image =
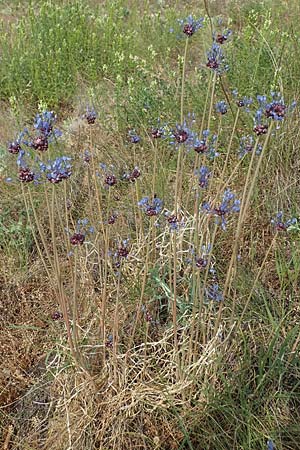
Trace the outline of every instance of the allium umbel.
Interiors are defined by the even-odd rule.
[[[154,196],[153,200],[149,200],[151,199],[149,197],[145,197],[141,199],[138,203],[138,206],[144,211],[147,216],[156,216],[162,211],[162,207],[163,203],[158,197]]]
[[[196,134],[191,128],[195,121],[194,114],[192,113],[188,114],[188,118],[184,120],[183,124],[176,124],[175,128],[172,131],[170,135],[170,139],[169,143],[174,146],[177,150],[183,145],[186,149],[188,151],[192,149],[196,138]]]
[[[276,214],[276,217],[271,220],[271,224],[274,225],[277,231],[287,231],[289,227],[296,224],[297,223],[297,219],[296,218],[292,218],[285,221],[283,219],[283,213],[284,212],[280,211]]]
[[[223,100],[218,102],[217,102],[215,106],[216,112],[221,113],[219,114],[223,115],[227,113],[227,105],[225,101]]]
[[[198,30],[203,27],[204,18],[199,18],[197,19],[190,15],[189,16],[183,19],[177,19],[177,27],[173,28],[171,28],[169,32],[180,31],[184,34],[189,38],[194,35],[194,33]],[[179,39],[183,36],[178,34],[177,34],[177,38]]]
[[[217,151],[216,152],[215,144],[217,139],[217,135],[211,135],[210,137],[210,131],[208,130],[204,130],[202,134],[202,139],[200,139],[196,136],[194,137],[193,146],[194,151],[195,151],[199,154],[203,154],[207,155],[211,160],[219,155]]]
[[[240,212],[240,200],[235,199],[235,194],[230,191],[230,189],[226,189],[223,195],[222,202],[216,207],[211,206],[210,203],[206,202],[202,204],[202,210],[207,213],[215,216],[215,220],[216,224],[221,225],[221,227],[225,232],[227,224],[227,218],[230,214]]]
[[[211,175],[211,172],[209,168],[205,166],[201,166],[200,168],[195,170],[195,175],[199,176],[198,177],[198,183],[200,188],[203,189],[208,187],[209,179]]]
[[[70,165],[71,158],[66,156],[62,156],[50,161],[46,164],[40,161],[40,168],[43,173],[45,173],[47,180],[53,184],[56,184],[70,177],[72,173],[71,168],[71,163]]]
[[[222,50],[220,46],[214,42],[212,46],[208,52],[207,53],[207,58],[208,60],[206,66],[211,69],[213,70],[220,75],[229,69],[229,67],[225,60],[225,57]]]
[[[14,154],[18,154],[21,149],[20,141],[16,140],[15,141],[9,142],[7,148],[9,153]]]
[[[94,228],[90,226],[91,227],[88,227],[89,221],[86,217],[85,219],[79,219],[77,222],[75,233],[71,234],[70,237],[70,243],[75,246],[81,245],[85,242],[86,236],[87,234],[92,233],[94,232]],[[70,234],[68,230],[66,231]]]
[[[28,168],[24,168],[22,166],[19,170],[19,172],[18,176],[20,181],[22,182],[26,182],[26,183],[34,181],[35,177],[34,173]]]
[[[231,36],[232,32],[231,30],[226,30],[225,32],[221,33],[214,33],[213,38],[214,41],[221,45],[227,42],[228,38]]]
[[[95,123],[97,116],[97,114],[94,108],[88,106],[86,109],[86,112],[83,117],[84,117],[89,125],[91,125]]]
[[[191,14],[187,18],[183,19],[179,19],[177,20],[180,25],[182,29],[182,31],[187,37],[191,37],[196,31],[203,27],[204,18],[195,19]]]

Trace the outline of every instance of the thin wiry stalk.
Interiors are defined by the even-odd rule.
[[[262,151],[261,152],[253,175],[251,171],[258,143],[258,138],[253,150],[251,161],[249,166],[241,203],[239,217],[233,246],[230,260],[227,271],[223,294],[225,298],[229,292],[232,281],[237,258],[237,252],[240,241],[244,220],[249,206],[250,200],[258,175],[268,143],[271,134],[273,121],[271,122],[265,140]],[[220,324],[224,302],[221,302],[219,309],[214,332],[216,334]],[[235,310],[236,297],[232,305],[231,317],[233,317]],[[251,182],[249,187],[250,177],[251,175]]]
[[[175,185],[175,207],[174,205],[175,215],[180,209],[181,198],[182,180],[182,174],[183,170],[182,163],[182,156],[183,152],[182,145],[179,145],[177,160],[176,178]],[[188,45],[188,36],[185,42],[185,47],[183,61],[181,80],[181,87],[180,110],[180,116],[181,126],[183,126],[184,120],[184,97],[185,75],[186,64]]]

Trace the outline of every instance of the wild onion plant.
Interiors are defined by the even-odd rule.
[[[212,392],[218,392],[223,381],[223,363],[234,365],[238,356],[227,355],[233,341],[238,354],[241,347],[240,334],[246,327],[244,320],[261,286],[263,277],[274,257],[281,235],[291,253],[289,233],[298,231],[298,221],[287,207],[283,212],[274,202],[269,217],[256,199],[263,188],[264,170],[278,142],[282,139],[296,105],[286,103],[282,93],[270,89],[270,94],[251,96],[246,91],[241,94],[230,83],[230,72],[238,69],[229,65],[226,52],[234,38],[234,32],[211,18],[205,1],[208,16],[197,18],[192,15],[175,21],[172,28],[180,52],[172,110],[157,117],[148,104],[144,104],[143,112],[151,110],[146,124],[140,110],[131,115],[126,111],[113,130],[113,114],[107,118],[99,105],[88,104],[77,119],[79,126],[73,131],[65,127],[63,134],[57,127],[57,116],[51,111],[39,111],[31,127],[24,128],[7,146],[9,157],[17,167],[6,181],[18,186],[21,191],[39,260],[54,293],[57,309],[51,318],[64,322],[65,344],[78,371],[91,383],[93,395],[108,394],[107,409],[120,402],[120,411],[130,410],[131,417],[138,414],[135,403],[145,403],[153,415],[159,401],[164,411],[183,409],[188,411],[200,403],[208,409],[213,406],[205,401]],[[251,274],[246,291],[241,286],[240,275],[247,265],[244,254],[250,253],[249,235],[257,225],[251,220],[254,207],[265,217],[267,241],[263,258]],[[194,67],[203,74],[203,109],[194,113],[192,105],[192,85],[188,82]],[[100,442],[108,442],[107,432],[113,427],[110,417],[98,433]],[[206,48],[194,60],[195,39],[202,33]],[[285,344],[296,350],[300,335],[287,332]],[[182,448],[194,448],[183,426]],[[253,390],[256,396],[264,386],[266,377],[262,375]],[[280,333],[278,325],[271,344],[275,347]],[[264,435],[269,449],[274,442]],[[204,38],[206,32],[209,36],[209,43]]]

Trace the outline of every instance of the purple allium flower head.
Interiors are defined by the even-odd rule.
[[[256,125],[253,129],[253,130],[257,136],[263,135],[267,133],[268,127],[268,125],[266,124],[260,124]]]
[[[85,239],[85,234],[81,233],[75,233],[71,236],[70,237],[70,243],[73,245],[82,245],[84,243]]]
[[[223,100],[218,102],[217,102],[215,106],[216,112],[217,112],[223,115],[227,113],[227,111],[228,111],[226,102]]]
[[[250,106],[252,105],[253,101],[254,100],[250,97],[245,97],[247,96],[241,97],[239,96],[237,88],[236,90],[235,88],[232,92],[236,100],[236,103],[239,108],[245,108],[243,109],[247,112],[250,112]]]
[[[25,145],[39,151],[43,152],[47,151],[50,143],[55,140],[62,135],[61,131],[53,127],[56,121],[56,117],[52,111],[45,111],[40,114],[37,114],[34,121],[34,126],[36,133],[32,136],[26,127],[20,134],[16,142],[20,145],[24,144]]]
[[[34,127],[38,133],[35,137],[31,138],[31,141],[25,144],[29,146],[38,151],[43,152],[48,151],[49,143],[56,139],[62,135],[61,131],[53,127],[57,119],[57,118],[53,111],[44,111],[40,114],[37,114],[34,121]]]
[[[129,254],[130,250],[129,245],[129,239],[124,239],[118,247],[117,252],[116,250],[115,256],[118,258],[127,258]]]
[[[94,108],[89,106],[87,106],[86,111],[83,117],[84,118],[88,121],[87,122],[89,125],[94,124],[97,118],[97,114]]]
[[[194,136],[193,149],[199,154],[204,154],[208,156],[212,159],[218,156],[219,155],[216,150],[215,147],[215,143],[217,139],[217,135],[214,135],[210,136],[210,134],[209,130],[204,130],[202,134],[202,139],[199,139],[196,135]]]
[[[21,148],[23,136],[24,136],[24,132],[21,132],[15,140],[8,143],[7,148],[8,152],[12,154],[18,154],[22,148]]]
[[[193,246],[190,250],[191,258],[188,258],[187,262],[190,263],[194,264],[197,269],[202,270],[206,269],[209,260],[209,256],[211,252],[212,248],[211,244],[206,244],[208,245],[202,245],[201,250],[196,252]],[[212,263],[210,263],[211,268],[210,266],[209,272],[214,275],[215,275],[216,272],[214,268]]]
[[[85,219],[79,219],[77,222],[76,229],[75,233],[71,234],[70,237],[70,243],[73,245],[81,245],[85,242],[86,236],[88,233],[92,233],[94,232],[94,228],[90,226],[91,227],[88,227],[89,221],[86,217]],[[66,231],[70,234],[68,230]]]
[[[211,172],[209,168],[205,166],[201,166],[200,168],[195,170],[195,175],[199,176],[198,177],[198,183],[200,187],[201,188],[203,189],[208,187],[209,179],[211,175]]]
[[[263,125],[262,120],[264,116],[263,107],[261,106],[256,110],[254,117],[254,123],[255,125],[253,130],[257,136],[259,136],[267,133],[268,128],[268,124],[264,124]],[[258,96],[260,104],[261,105],[262,105],[262,96]]]
[[[177,19],[177,21],[181,27],[182,31],[187,37],[191,37],[196,31],[203,27],[204,18],[200,18],[196,19],[191,15],[184,19]]]
[[[155,128],[153,127],[150,132],[153,139],[157,139],[162,137],[164,134],[164,130],[161,128]]]
[[[221,45],[225,43],[232,34],[232,30],[228,29],[222,33],[216,33],[216,31],[213,35],[213,39],[216,43]]]
[[[113,172],[114,170],[114,166],[107,166],[106,164],[102,163],[100,163],[100,168],[102,172],[102,174],[104,185],[107,188],[111,187],[117,184],[118,181],[116,176],[115,176]],[[97,175],[100,176],[102,175],[97,172]]]
[[[266,95],[257,95],[257,100],[259,104],[259,110],[268,118],[270,118],[276,121],[282,121],[284,118],[288,108],[285,104],[283,99],[280,93],[271,92],[271,101],[268,102]]]
[[[130,252],[130,250],[129,239],[125,239],[120,242],[117,242],[116,247],[117,248],[113,250],[109,250],[109,256],[112,257],[112,263],[114,268],[120,268],[123,261],[127,259]],[[120,272],[116,274],[120,275]]]
[[[109,334],[107,339],[105,343],[105,346],[108,348],[112,348],[113,346],[113,335],[111,334]]]
[[[104,180],[105,185],[110,186],[110,187],[115,185],[116,183],[117,185],[117,179],[115,175],[107,175]]]
[[[188,115],[188,120],[184,119],[183,125],[177,124],[170,134],[170,139],[169,143],[177,149],[182,145],[189,151],[193,148],[194,142],[196,138],[196,134],[191,128],[195,120],[193,113]]]
[[[85,149],[83,155],[82,155],[84,163],[89,164],[91,160],[91,154],[89,150],[87,149]]]
[[[40,168],[41,172],[45,173],[46,177],[48,181],[54,184],[61,182],[61,181],[70,177],[72,173],[71,168],[71,163],[70,165],[71,158],[66,156],[62,156],[50,161],[46,164],[40,161]]]
[[[220,302],[224,300],[223,294],[222,291],[221,291],[218,283],[213,283],[213,284],[206,287],[205,290],[205,294],[207,301],[211,301]]]
[[[229,66],[226,63],[224,55],[220,45],[219,45],[214,42],[212,46],[208,52],[207,51],[207,56],[208,60],[206,66],[211,69],[213,70],[220,75],[224,72],[228,70],[229,70]]]
[[[166,211],[164,214],[165,216],[170,229],[170,231],[177,231],[185,225],[184,221],[179,219],[181,218],[174,214],[170,211]]]
[[[28,168],[24,167],[20,167],[18,175],[19,180],[22,182],[26,182],[26,183],[34,181],[35,177],[35,174]]]
[[[137,134],[135,130],[133,129],[128,132],[128,136],[131,143],[136,144],[140,142],[141,140],[140,136],[138,135]]]
[[[141,176],[141,172],[139,168],[137,167],[135,167],[132,171],[128,173],[124,173],[123,178],[128,181],[133,182],[134,182]]]
[[[56,312],[53,312],[51,316],[52,320],[55,320],[56,321],[63,318],[63,314],[59,311],[54,311]]]
[[[239,154],[239,158],[241,158],[245,156],[247,154],[252,152],[254,148],[255,144],[253,136],[249,135],[248,136],[244,136],[240,139]],[[256,148],[256,154],[258,155],[261,153],[262,149],[262,145],[260,144],[258,144]]]
[[[14,154],[18,154],[21,149],[20,141],[19,143],[17,140],[8,143],[8,149],[9,153]]]
[[[60,137],[62,134],[60,130],[56,129],[54,129],[54,125],[57,119],[57,117],[54,113],[53,111],[44,111],[41,113],[36,115],[34,122],[34,128],[40,132],[42,136],[49,137]]]
[[[257,99],[259,106],[255,114],[254,119],[255,126],[254,130],[257,135],[266,134],[268,125],[263,124],[263,118],[267,118],[272,119],[278,123],[283,121],[287,113],[292,110],[295,106],[295,101],[288,107],[284,102],[283,98],[280,93],[271,92],[271,100],[268,100],[266,95],[257,95]],[[277,124],[277,129],[279,126]]]
[[[18,177],[21,182],[30,182],[35,180],[36,184],[40,177],[40,175],[36,169],[28,167],[32,165],[32,161],[30,161],[30,154],[25,152],[24,150],[20,150],[17,159],[17,165],[19,169],[18,173]]]
[[[30,144],[30,146],[36,150],[41,151],[39,152],[44,152],[48,150],[49,144],[47,136],[46,136],[42,134],[34,138],[33,139]]]
[[[115,223],[118,217],[117,214],[111,214],[108,218],[106,222],[107,224],[111,225]]]
[[[235,194],[228,189],[226,189],[223,195],[222,203],[217,207],[212,207],[208,202],[202,203],[202,210],[210,214],[214,215],[216,219],[216,223],[221,225],[221,227],[225,232],[227,224],[227,216],[232,213],[240,212],[240,200],[235,199]]]
[[[271,224],[274,225],[277,231],[286,231],[290,226],[295,224],[297,223],[297,219],[296,218],[292,218],[288,220],[284,221],[283,220],[283,213],[284,212],[280,211],[276,214],[276,217],[271,220]]]
[[[157,139],[166,137],[166,132],[167,134],[166,128],[167,130],[167,124],[162,124],[160,118],[157,119],[157,123],[156,125],[152,125],[149,132],[151,136],[153,139]]]
[[[157,216],[162,210],[163,203],[161,199],[160,199],[155,195],[152,201],[151,199],[150,201],[149,197],[145,197],[141,199],[138,203],[138,206],[144,211],[147,216]]]

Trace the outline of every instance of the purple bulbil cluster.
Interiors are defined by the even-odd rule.
[[[280,211],[276,214],[276,217],[272,219],[271,220],[271,224],[276,227],[274,228],[278,231],[287,231],[290,226],[295,224],[297,223],[297,219],[296,218],[292,218],[285,221],[283,219],[283,213],[284,212]]]
[[[236,199],[235,194],[228,189],[226,189],[223,195],[223,199],[219,206],[215,207],[211,206],[210,203],[206,202],[202,204],[202,210],[210,214],[214,215],[216,219],[216,223],[221,226],[224,231],[226,230],[227,222],[227,218],[230,214],[240,212],[240,200]]]
[[[71,161],[71,157],[63,156],[59,157],[52,161],[50,161],[46,164],[40,161],[40,169],[42,173],[44,173],[48,181],[54,184],[61,182],[61,181],[70,177],[72,173],[70,161]]]
[[[151,201],[149,197],[145,197],[143,198],[138,202],[138,206],[144,211],[147,216],[157,216],[162,210],[163,203],[162,200],[155,196],[154,197]]]
[[[229,70],[229,66],[226,62],[221,46],[214,42],[213,43],[211,47],[207,52],[207,61],[206,66],[211,69],[215,71],[216,73],[220,75],[224,72],[228,71]]]
[[[203,189],[207,188],[211,174],[211,172],[209,168],[205,166],[201,166],[200,168],[195,170],[195,175],[199,176],[198,177],[198,183],[200,188]]]

